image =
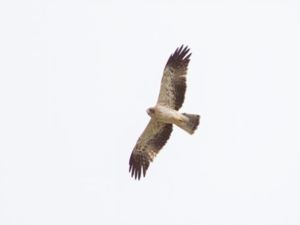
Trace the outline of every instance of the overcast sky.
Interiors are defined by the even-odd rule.
[[[64,225],[68,224],[137,225],[170,224],[175,225],[195,224],[214,225],[300,225],[300,108],[299,104],[300,88],[300,5],[298,1],[212,1],[112,1],[90,0],[18,1],[0,2],[0,225]],[[131,178],[128,169],[129,156],[139,136],[150,119],[145,110],[156,103],[163,69],[169,56],[181,44],[189,45],[192,52],[187,81],[188,86],[185,100],[181,112],[201,114],[201,124],[192,136],[176,127],[169,141],[150,166],[146,177],[138,181]]]

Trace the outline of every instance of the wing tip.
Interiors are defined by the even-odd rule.
[[[132,153],[129,162],[129,173],[131,173],[131,177],[135,179],[136,180],[141,180],[139,179],[143,176],[144,178],[146,175],[147,170],[149,166],[149,161],[145,161],[141,155],[134,155],[134,153]]]
[[[174,66],[187,66],[190,60],[190,58],[192,54],[190,51],[190,48],[186,45],[182,44],[180,47],[176,48],[175,52],[170,56],[167,62],[167,65]]]

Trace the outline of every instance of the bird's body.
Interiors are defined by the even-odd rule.
[[[151,118],[155,119],[160,122],[165,123],[175,124],[181,121],[188,119],[176,110],[168,108],[168,107],[157,105],[157,106],[150,108],[147,110],[148,114]]]
[[[131,175],[140,180],[141,174],[145,175],[150,163],[165,144],[169,138],[173,128],[173,124],[181,128],[190,134],[193,134],[199,123],[200,116],[195,114],[181,113],[178,111],[182,105],[186,89],[186,78],[187,68],[189,61],[190,54],[188,54],[189,48],[181,46],[170,56],[164,70],[158,100],[155,106],[147,109],[147,113],[151,118],[147,126],[139,138],[132,152],[129,163],[130,167]]]
[[[198,119],[199,121],[199,116],[197,115],[184,113],[180,113],[179,111],[169,108],[165,106],[157,105],[157,106],[149,108],[147,111],[148,115],[152,118],[160,122],[168,124],[174,124],[191,134],[193,134],[196,128],[194,128],[194,122],[198,123],[197,122]]]

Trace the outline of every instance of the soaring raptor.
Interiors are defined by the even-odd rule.
[[[186,89],[186,79],[187,69],[191,54],[188,47],[183,45],[177,49],[169,58],[163,72],[158,100],[155,106],[147,109],[147,113],[151,118],[147,126],[139,138],[131,154],[129,162],[129,172],[131,172],[131,176],[136,179],[140,179],[141,175],[145,176],[150,163],[166,143],[170,136],[174,124],[181,128],[190,134],[193,134],[199,123],[200,116],[195,114],[181,113],[178,111],[181,107],[183,103]]]

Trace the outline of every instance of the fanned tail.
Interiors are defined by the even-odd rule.
[[[183,121],[177,124],[175,125],[177,125],[184,130],[190,134],[193,134],[197,128],[199,124],[200,120],[200,116],[195,114],[182,113],[182,115],[186,117],[188,119],[185,121]]]

